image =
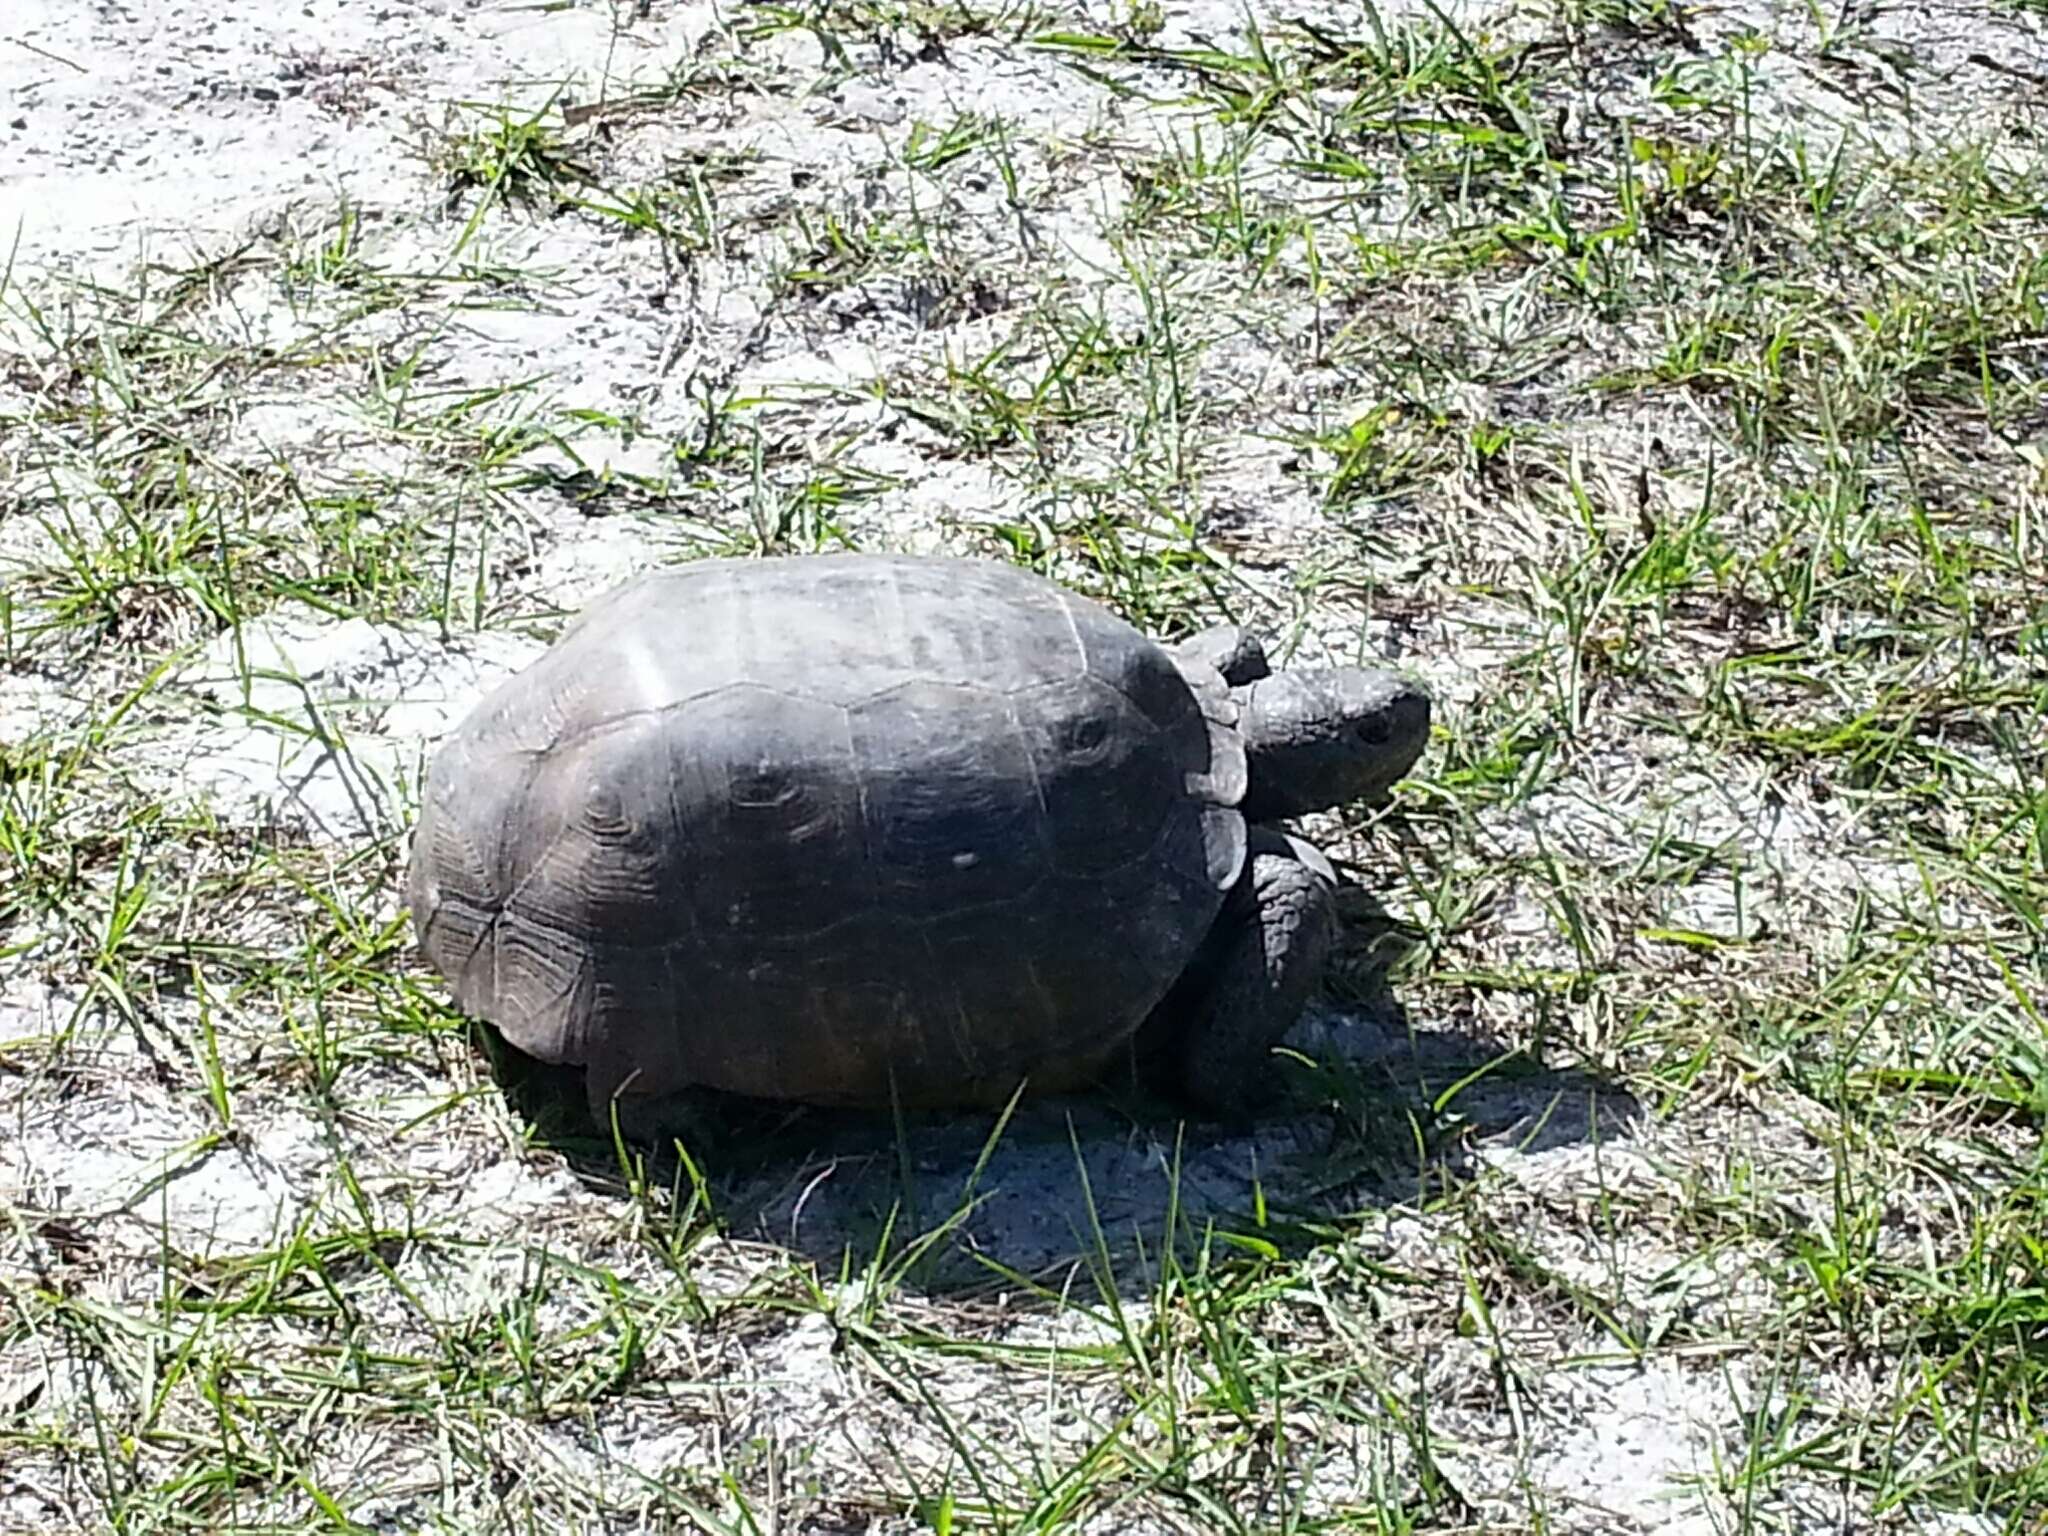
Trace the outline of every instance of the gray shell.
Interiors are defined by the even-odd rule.
[[[592,606],[546,654],[487,698],[435,754],[426,776],[410,879],[417,938],[466,1011],[494,1022],[514,1045],[543,1060],[590,1064],[593,1088],[631,1076],[636,1094],[696,1085],[808,1102],[911,1105],[987,1101],[1029,1076],[1040,1087],[1073,1080],[1116,1049],[1186,966],[1244,864],[1246,760],[1229,694],[1213,671],[1181,662],[1104,608],[1001,562],[837,554],[750,562],[704,561],[639,577]]]

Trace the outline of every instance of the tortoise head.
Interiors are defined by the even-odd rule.
[[[1237,689],[1249,768],[1249,785],[1241,809],[1254,823],[1282,819],[1363,800],[1377,800],[1415,764],[1427,742],[1431,718],[1431,697],[1421,686],[1390,672],[1354,666],[1275,673]]]

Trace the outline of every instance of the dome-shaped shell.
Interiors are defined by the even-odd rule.
[[[438,750],[426,774],[410,894],[419,942],[466,1010],[494,1022],[519,1049],[658,1093],[689,1084],[822,1103],[965,1103],[1006,1093],[1025,1075],[1042,1086],[1070,1080],[1118,1047],[1183,969],[1243,865],[1245,758],[1228,692],[1100,606],[1004,563],[891,556],[816,556],[748,562],[705,561],[642,576],[599,601],[540,660],[493,692]]]

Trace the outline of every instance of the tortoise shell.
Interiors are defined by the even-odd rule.
[[[1189,962],[1245,861],[1245,756],[1229,694],[1213,670],[1183,662],[1100,605],[1002,562],[899,556],[834,555],[690,564],[642,575],[592,605],[539,660],[492,692],[435,752],[425,778],[409,883],[417,940],[460,1004],[535,1058],[589,1065],[593,1081],[656,1094],[691,1085],[814,1103],[919,1105],[989,1102],[1027,1078],[1042,1088],[1081,1079],[1121,1045]]]

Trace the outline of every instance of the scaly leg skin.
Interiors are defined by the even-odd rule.
[[[1255,635],[1234,624],[1222,624],[1201,631],[1172,646],[1173,652],[1185,661],[1205,663],[1221,674],[1228,685],[1234,688],[1270,676],[1271,670],[1262,643]]]
[[[1325,857],[1311,845],[1271,828],[1252,827],[1246,869],[1223,907],[1195,965],[1168,998],[1150,1034],[1161,1064],[1175,1072],[1182,1095],[1204,1110],[1239,1119],[1270,1091],[1273,1083],[1272,1049],[1293,1026],[1317,987],[1336,935],[1335,873]]]

